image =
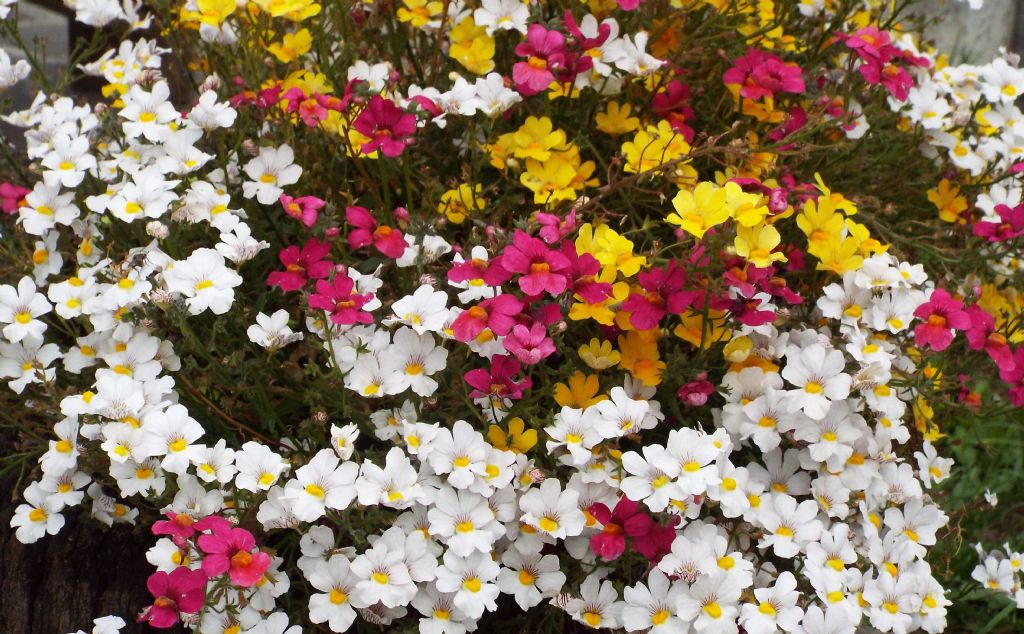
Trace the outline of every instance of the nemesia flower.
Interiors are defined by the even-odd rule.
[[[924,321],[915,327],[914,332],[915,340],[921,345],[930,347],[937,351],[945,350],[952,342],[955,335],[955,330],[966,330],[971,328],[971,318],[963,308],[962,303],[954,298],[945,290],[937,287],[932,293],[928,301],[920,305],[914,312],[914,316]]]
[[[159,571],[152,574],[147,581],[147,588],[154,597],[154,602],[141,613],[137,620],[141,622],[145,621],[155,628],[170,628],[178,622],[180,613],[192,614],[202,609],[205,597],[205,588],[208,577],[203,570],[192,570],[186,567],[179,567],[169,573]]]
[[[293,245],[280,250],[278,257],[285,270],[271,272],[267,278],[268,285],[280,287],[285,292],[301,290],[309,280],[321,279],[327,277],[334,268],[332,262],[323,258],[330,253],[331,247],[330,243],[320,241],[315,238],[310,238],[302,248]]]
[[[494,399],[510,398],[516,400],[521,399],[524,391],[533,386],[530,377],[525,377],[518,381],[513,380],[513,376],[519,374],[521,367],[520,362],[510,355],[497,355],[492,358],[490,370],[478,368],[465,373],[464,380],[474,389],[470,394],[471,399],[484,396]]]
[[[602,525],[602,532],[591,536],[590,541],[591,550],[601,558],[610,561],[618,558],[625,550],[627,536],[635,539],[647,536],[650,531],[653,521],[647,514],[642,511],[637,503],[626,497],[622,497],[611,511],[606,505],[599,503],[592,506],[589,511]]]
[[[806,90],[802,75],[802,71],[798,65],[784,62],[780,57],[759,49],[750,48],[745,55],[735,60],[733,67],[725,72],[722,79],[726,85],[737,86],[739,95],[747,99],[775,98],[776,93],[782,92],[800,94]]]
[[[369,312],[365,312],[364,308],[373,298],[373,294],[359,294],[354,292],[354,282],[349,276],[343,273],[336,273],[333,279],[329,281],[322,279],[317,281],[315,287],[315,293],[310,295],[308,300],[310,308],[317,308],[327,312],[332,323],[343,325],[349,325],[359,323],[368,324],[374,321],[373,317]]]
[[[410,137],[416,130],[416,117],[404,111],[393,102],[378,95],[373,95],[367,105],[354,121],[352,127],[370,139],[359,148],[363,154],[371,154],[379,149],[386,157],[399,157],[412,141]]]
[[[528,295],[539,295],[545,292],[557,296],[564,291],[568,283],[565,273],[569,267],[569,261],[560,253],[549,249],[544,242],[521,231],[515,231],[512,243],[502,251],[500,266],[510,273],[519,274],[517,281],[520,288]]]
[[[541,24],[532,24],[528,27],[526,41],[517,44],[515,54],[528,60],[514,63],[512,76],[518,91],[526,97],[545,90],[555,79],[554,71],[561,67],[565,59],[565,38],[559,31],[545,29]]]
[[[0,182],[0,210],[5,214],[15,214],[25,197],[31,190],[14,184],[9,182]]]
[[[1018,205],[1012,208],[1007,205],[999,204],[994,208],[1001,222],[979,221],[972,226],[972,230],[975,236],[986,238],[989,242],[1002,242],[1015,239],[1024,235],[1024,205]]]
[[[256,546],[255,539],[250,532],[242,528],[231,528],[228,524],[214,523],[211,532],[200,535],[196,541],[198,547],[204,554],[202,565],[202,573],[209,577],[216,577],[227,572],[231,582],[238,587],[251,587],[259,581],[271,563],[271,557],[262,551],[254,550]]]
[[[345,214],[347,222],[355,228],[348,233],[348,243],[351,248],[356,249],[372,244],[380,252],[390,258],[400,258],[409,245],[402,232],[387,225],[379,225],[366,208],[351,206],[346,208]]]
[[[283,193],[279,199],[286,213],[290,216],[298,220],[307,227],[312,227],[316,222],[319,210],[326,204],[325,201],[314,196],[305,196],[294,198]]]

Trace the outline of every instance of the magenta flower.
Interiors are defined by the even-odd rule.
[[[513,243],[505,248],[501,255],[501,266],[507,271],[520,274],[518,285],[525,294],[535,296],[547,292],[554,296],[561,294],[566,288],[569,282],[567,274],[571,264],[561,253],[549,249],[543,241],[530,236],[518,229],[513,236]]]
[[[953,341],[955,334],[954,330],[966,330],[972,327],[971,319],[960,301],[956,300],[944,289],[936,288],[927,302],[921,305],[915,310],[914,316],[924,321],[914,329],[915,341],[922,346],[928,346],[937,351],[945,350]]]
[[[520,372],[521,368],[519,361],[509,355],[497,355],[491,358],[492,365],[490,371],[480,368],[469,371],[465,374],[464,379],[474,389],[470,394],[470,398],[487,397],[498,399],[522,399],[523,391],[531,387],[532,383],[528,376],[516,382],[512,377]]]
[[[585,302],[589,304],[600,303],[612,295],[612,285],[607,282],[598,282],[596,278],[602,268],[595,257],[588,253],[577,254],[574,242],[564,241],[561,247],[561,252],[570,265],[566,275],[570,281],[569,290]]]
[[[1000,369],[1000,379],[1010,386],[1009,393],[1011,403],[1016,407],[1024,407],[1024,346],[1014,349],[1014,363],[1011,369]]]
[[[1013,370],[1015,365],[1013,352],[1009,345],[1006,336],[995,331],[995,319],[976,304],[972,304],[966,311],[970,318],[972,326],[964,332],[969,346],[972,350],[984,350],[996,364],[1001,372]]]
[[[331,281],[321,279],[317,281],[315,288],[316,292],[308,298],[309,307],[325,310],[330,316],[332,323],[340,325],[351,325],[357,323],[369,324],[373,322],[373,316],[361,309],[374,298],[373,293],[359,294],[354,292],[354,282],[347,274],[338,272]]]
[[[355,228],[349,232],[348,243],[351,248],[358,249],[371,244],[381,253],[389,258],[398,259],[405,251],[409,245],[402,232],[387,225],[379,225],[376,220],[365,207],[349,206],[346,210],[346,221]]]
[[[556,30],[548,30],[538,24],[531,24],[528,29],[526,41],[519,43],[514,50],[516,54],[527,59],[522,62],[517,62],[513,67],[513,79],[519,92],[525,96],[530,96],[546,89],[555,79],[554,71],[563,66],[565,58],[565,37]]]
[[[534,323],[529,327],[522,324],[515,325],[503,341],[505,349],[512,354],[521,362],[526,365],[535,365],[555,352],[554,342],[548,335],[546,327],[540,323]]]
[[[657,327],[658,323],[667,313],[680,314],[690,306],[701,292],[685,290],[686,282],[686,272],[673,260],[663,268],[652,268],[639,274],[637,278],[644,292],[633,292],[622,305],[622,310],[630,314],[630,323],[638,330],[646,330]]]
[[[29,189],[6,182],[0,182],[0,209],[5,214],[13,214],[17,211],[21,202],[30,191]]]
[[[267,281],[268,285],[280,287],[283,291],[288,292],[300,290],[305,286],[308,280],[326,278],[334,267],[332,263],[324,258],[330,251],[331,247],[329,243],[320,241],[313,237],[300,249],[296,246],[289,246],[279,252],[279,259],[285,270],[271,272],[268,276]]]
[[[623,496],[611,511],[604,503],[596,503],[589,508],[589,513],[603,525],[602,532],[592,535],[590,539],[591,550],[599,557],[607,561],[615,560],[625,552],[627,536],[635,539],[647,536],[654,522],[640,507],[637,503]]]
[[[483,301],[460,313],[453,322],[452,327],[454,337],[459,341],[466,342],[474,340],[483,332],[488,329],[494,334],[499,336],[507,334],[516,323],[516,317],[523,311],[524,305],[520,300],[510,294],[503,294]]]
[[[322,121],[328,118],[328,110],[315,95],[308,96],[303,92],[301,88],[295,87],[285,92],[281,97],[283,100],[287,100],[286,111],[290,113],[298,113],[303,122],[309,127],[316,127]]]
[[[294,198],[283,193],[279,199],[286,213],[290,216],[298,220],[307,227],[312,227],[316,222],[319,210],[324,207],[325,201],[314,196],[305,196]]]
[[[995,210],[1002,222],[978,221],[973,226],[974,236],[983,237],[992,242],[1001,242],[1014,239],[1024,235],[1024,204],[1018,205],[1012,208],[1004,204],[997,204]]]
[[[672,128],[683,136],[688,143],[693,141],[695,131],[686,122],[694,119],[695,114],[690,104],[691,94],[689,86],[678,80],[672,80],[651,99],[651,109],[656,116],[669,122]]]
[[[363,154],[370,154],[379,149],[385,156],[394,157],[401,155],[407,145],[412,142],[411,135],[416,131],[416,116],[404,111],[393,102],[378,95],[374,95],[352,125],[359,132],[370,139],[359,148]]]
[[[183,513],[179,514],[170,511],[166,512],[167,520],[159,520],[154,523],[151,530],[154,535],[168,535],[180,549],[186,541],[192,538],[196,531],[195,522],[191,516]]]
[[[762,50],[750,48],[745,55],[735,60],[733,67],[724,73],[723,80],[725,84],[739,86],[739,93],[743,98],[756,100],[765,97],[774,98],[775,94],[780,92],[802,94],[806,89],[801,69],[797,64],[784,62],[780,57]]]
[[[698,375],[695,380],[689,382],[681,386],[677,392],[677,396],[684,405],[695,407],[704,406],[707,402],[709,397],[715,393],[715,387],[711,382],[707,380],[707,373],[703,372]]]
[[[538,211],[534,215],[535,220],[539,223],[541,227],[538,233],[543,240],[549,244],[553,244],[558,242],[567,235],[575,231],[577,226],[575,210],[570,210],[565,217]]]
[[[227,572],[232,583],[238,587],[247,588],[259,582],[272,561],[270,555],[256,549],[256,543],[252,533],[242,528],[221,527],[214,529],[212,533],[204,534],[198,538],[197,545],[204,554],[201,571],[211,578],[219,576]]]
[[[186,567],[178,567],[169,573],[158,571],[153,573],[147,580],[147,588],[154,597],[153,604],[145,608],[137,618],[137,622],[147,621],[154,628],[170,628],[176,624],[181,613],[196,613],[202,609],[205,599],[205,588],[208,578],[203,570],[192,570]]]

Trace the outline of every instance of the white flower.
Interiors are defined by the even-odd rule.
[[[256,323],[247,329],[247,335],[252,342],[265,348],[276,349],[303,338],[303,333],[294,333],[288,325],[289,313],[284,309],[279,309],[269,316],[261,312],[257,314]]]
[[[466,557],[459,556],[451,550],[444,553],[442,566],[438,568],[436,585],[439,591],[454,593],[453,603],[469,617],[475,619],[481,617],[485,611],[495,611],[497,606],[495,601],[499,593],[498,587],[494,582],[499,574],[499,565],[491,559],[490,554],[475,552]]]
[[[415,503],[425,503],[429,500],[427,493],[419,483],[419,477],[405,453],[399,447],[392,447],[385,458],[385,464],[382,469],[369,460],[363,461],[355,487],[360,505],[368,505],[379,504],[390,508],[403,509]]]
[[[903,574],[895,578],[887,572],[882,572],[879,576],[866,580],[862,594],[865,601],[870,604],[869,616],[871,625],[884,632],[892,631],[896,634],[904,634],[913,623],[913,616],[919,611],[920,599],[916,592],[917,580],[915,575]]]
[[[622,37],[607,45],[604,50],[607,60],[620,70],[633,75],[646,75],[652,73],[666,63],[649,54],[645,51],[649,38],[649,34],[643,31],[638,31],[632,41],[628,37]]]
[[[213,447],[198,445],[194,446],[190,456],[192,462],[196,467],[196,475],[205,482],[211,483],[216,482],[223,484],[231,482],[237,472],[234,463],[235,451],[226,447],[225,439],[219,439]]]
[[[623,604],[618,601],[618,594],[610,581],[601,582],[595,575],[590,574],[580,586],[580,597],[569,600],[565,608],[566,612],[570,614],[574,620],[595,629],[603,628],[614,629],[620,627]]]
[[[648,586],[639,581],[635,586],[624,588],[623,595],[626,604],[622,610],[622,626],[628,631],[648,631],[654,633],[668,633],[685,631],[687,626],[675,615],[677,603],[687,593],[683,584],[672,584],[661,570],[654,569],[648,576]]]
[[[559,479],[551,478],[544,481],[539,488],[530,490],[520,498],[520,507],[523,512],[521,521],[556,539],[575,536],[582,532],[586,519],[583,512],[578,508],[579,492],[569,488],[563,491]]]
[[[122,98],[125,105],[118,113],[125,121],[122,125],[126,134],[133,139],[142,136],[152,142],[160,142],[170,133],[169,123],[178,119],[178,112],[169,101],[170,93],[168,84],[164,81],[158,81],[148,93],[141,85],[133,85]]]
[[[359,429],[356,424],[351,423],[342,427],[332,424],[331,427],[331,444],[340,459],[347,460],[351,458],[355,448],[355,442],[359,436]]]
[[[448,483],[459,489],[466,489],[477,479],[486,475],[486,462],[489,446],[480,433],[475,430],[465,421],[460,420],[455,422],[451,430],[441,427],[433,443],[433,449],[428,458],[429,465],[436,475],[446,475]]]
[[[192,444],[203,435],[204,429],[198,422],[189,416],[186,408],[179,404],[173,404],[164,411],[154,411],[146,414],[143,419],[144,451],[150,456],[164,456],[161,465],[164,470],[181,475],[188,468],[194,447]]]
[[[553,439],[546,442],[546,448],[549,453],[554,453],[558,448],[565,447],[569,453],[569,462],[573,465],[578,467],[584,465],[593,458],[592,449],[602,441],[602,437],[594,426],[600,416],[596,407],[590,407],[585,410],[563,407],[555,416],[553,424],[543,430]]]
[[[235,478],[235,487],[252,492],[261,490],[265,491],[275,484],[287,465],[280,455],[274,452],[264,445],[248,440],[235,455],[235,462],[238,472]]]
[[[815,419],[823,419],[828,412],[830,400],[843,400],[848,396],[852,380],[850,376],[844,373],[845,360],[841,351],[827,349],[818,342],[802,348],[792,346],[786,350],[786,364],[781,373],[782,377],[799,389],[789,391],[789,404],[791,411],[802,410],[808,416]]]
[[[926,440],[923,445],[922,451],[913,453],[917,461],[919,473],[919,477],[923,485],[927,488],[931,488],[933,482],[937,484],[948,478],[951,469],[954,463],[953,459],[938,456],[937,452],[933,445]]]
[[[445,485],[438,492],[428,512],[429,528],[430,534],[438,537],[452,552],[461,557],[467,557],[475,551],[490,553],[495,541],[505,533],[504,527],[496,521],[485,497],[468,491],[458,491]]]
[[[190,314],[196,315],[208,309],[217,315],[227,312],[234,300],[234,288],[242,283],[242,277],[226,266],[223,255],[208,247],[195,250],[186,260],[176,262],[164,275],[168,290],[185,295]]]
[[[27,338],[21,342],[14,344],[0,343],[0,377],[9,378],[8,385],[16,394],[21,394],[28,384],[54,381],[57,369],[49,367],[52,362],[61,357],[58,345],[51,343],[43,345],[41,339]]]
[[[405,550],[382,539],[378,539],[372,547],[352,561],[350,568],[352,572],[359,580],[356,587],[357,592],[352,598],[356,605],[366,607],[381,601],[387,607],[406,605],[416,594],[417,590],[405,561]]]
[[[819,538],[822,528],[821,522],[817,519],[818,507],[814,501],[806,500],[798,504],[795,498],[783,494],[773,496],[767,500],[760,512],[760,521],[766,532],[757,545],[762,548],[771,548],[777,556],[785,558],[795,557],[808,543]]]
[[[15,535],[19,542],[26,544],[34,543],[46,534],[53,535],[57,534],[64,525],[64,517],[58,513],[63,505],[53,496],[42,489],[38,483],[33,482],[24,492],[25,503],[18,506],[15,510],[10,525],[17,529]]]
[[[723,571],[717,570],[700,578],[690,586],[689,590],[680,600],[678,606],[678,616],[689,623],[699,632],[707,632],[711,634],[737,631],[736,622],[738,615],[737,603],[743,589],[735,577]]]
[[[299,166],[294,164],[294,154],[292,148],[285,143],[278,148],[266,147],[261,147],[258,155],[244,166],[244,170],[251,180],[243,183],[243,194],[246,199],[256,197],[259,203],[265,205],[276,204],[283,191],[282,187],[296,183],[304,170]]]
[[[260,252],[269,247],[269,242],[257,240],[252,237],[251,229],[246,223],[239,222],[229,231],[220,233],[220,241],[214,247],[226,258],[237,264],[243,263],[252,259]]]
[[[302,521],[315,521],[324,515],[327,509],[342,510],[348,507],[356,495],[355,483],[360,469],[355,463],[347,462],[339,464],[339,459],[332,449],[322,449],[307,464],[296,470],[295,479],[288,481],[283,499],[292,504],[292,512]]]
[[[612,439],[635,433],[654,426],[657,422],[647,416],[651,405],[645,400],[635,400],[629,397],[622,387],[614,387],[610,392],[610,399],[602,401],[593,406],[597,409],[600,415],[595,422],[595,428],[602,438]]]
[[[539,553],[524,553],[515,547],[510,547],[502,554],[501,563],[505,566],[500,570],[497,580],[497,584],[502,593],[513,595],[517,604],[524,611],[540,603],[543,598],[556,596],[563,588],[566,578],[560,569],[560,562],[556,555],[549,554],[543,556]]]
[[[428,285],[420,285],[412,295],[406,295],[392,304],[392,311],[396,317],[385,320],[387,324],[399,323],[409,326],[419,334],[430,332],[440,333],[449,317],[449,312],[447,306],[447,294],[442,291],[436,291]]]
[[[317,624],[326,622],[333,632],[346,632],[355,620],[356,614],[349,598],[354,595],[358,579],[350,570],[349,560],[341,555],[334,555],[329,560],[318,562],[307,575],[310,585],[321,592],[311,594],[308,605],[310,621]]]
[[[657,445],[647,445],[642,447],[643,457],[632,450],[622,455],[622,465],[625,471],[630,474],[621,481],[620,487],[623,493],[633,501],[642,501],[653,511],[658,512],[665,510],[671,500],[681,500],[684,496],[674,479],[679,475],[679,464],[673,461],[664,459],[665,448]],[[659,465],[669,466],[673,465],[670,471],[666,473]]]
[[[48,169],[43,175],[45,182],[51,186],[61,185],[67,188],[75,188],[84,180],[85,172],[95,168],[97,164],[96,160],[89,152],[89,141],[87,136],[78,136],[72,137],[66,134],[57,134],[52,140],[52,149],[41,161],[42,166]]]
[[[529,6],[520,0],[483,0],[480,7],[475,10],[473,14],[475,25],[487,28],[488,35],[492,35],[497,30],[516,30],[525,35],[527,31],[527,25],[530,15]]]
[[[47,328],[46,324],[37,318],[52,311],[52,307],[44,295],[36,291],[36,286],[31,278],[25,276],[19,281],[17,289],[9,285],[0,285],[0,323],[6,324],[3,328],[3,334],[10,342],[17,343],[28,337],[41,340]]]
[[[394,335],[394,343],[388,350],[384,360],[382,371],[388,375],[386,392],[393,394],[399,394],[409,389],[421,396],[430,396],[436,391],[438,384],[431,376],[445,368],[448,352],[443,348],[436,346],[433,335],[429,333],[417,334],[412,328],[402,327]]]
[[[228,103],[218,102],[216,91],[208,90],[201,94],[196,104],[188,114],[188,120],[205,130],[212,130],[218,128],[231,128],[237,116],[237,112]]]
[[[797,591],[797,580],[790,571],[782,571],[771,587],[763,587],[753,590],[757,603],[747,603],[742,606],[739,622],[749,634],[768,634],[776,632],[781,629],[790,633],[797,628],[804,612],[797,604],[801,594]]]
[[[61,194],[59,186],[48,187],[43,181],[38,181],[32,191],[25,196],[26,205],[18,208],[19,216],[18,220],[27,234],[42,236],[58,225],[69,225],[79,217],[80,211],[74,203],[74,192]]]
[[[26,60],[19,60],[13,64],[6,51],[0,49],[0,93],[13,86],[29,75],[31,71],[31,67]],[[5,18],[9,10],[6,5],[12,0],[4,0],[0,5],[0,19]]]

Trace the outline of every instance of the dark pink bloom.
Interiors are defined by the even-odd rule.
[[[522,311],[524,307],[523,303],[513,295],[503,294],[483,301],[459,314],[453,322],[452,327],[454,337],[459,341],[465,342],[472,341],[486,329],[499,336],[507,334],[516,323],[516,318]]]
[[[600,264],[595,257],[588,253],[577,254],[575,246],[571,241],[564,241],[561,247],[561,253],[570,264],[567,276],[570,282],[569,287],[570,292],[590,304],[598,303],[608,298],[612,292],[612,285],[607,282],[597,282],[596,278],[601,268]]]
[[[491,358],[491,370],[479,368],[470,371],[465,374],[464,379],[474,389],[470,394],[470,398],[487,397],[497,399],[522,399],[523,391],[531,387],[532,383],[528,376],[518,381],[513,380],[513,376],[518,374],[522,368],[518,360],[509,355],[497,355]]]
[[[16,212],[25,196],[31,191],[29,189],[6,182],[0,182],[0,209],[5,214],[12,214]]]
[[[168,520],[159,520],[154,523],[151,529],[154,535],[168,535],[179,548],[183,546],[187,540],[192,538],[196,531],[194,518],[186,514],[177,514],[170,511],[166,513]]]
[[[558,251],[550,250],[542,240],[530,236],[518,229],[513,236],[513,243],[505,248],[502,253],[500,265],[507,271],[520,274],[518,284],[521,290],[528,295],[535,296],[547,292],[555,297],[565,291],[569,281],[566,274],[570,266],[569,261]]]
[[[227,572],[232,583],[238,587],[247,588],[259,582],[272,560],[268,554],[256,549],[255,537],[249,531],[242,528],[218,527],[211,533],[201,535],[197,541],[198,548],[203,552],[202,571],[211,578],[219,576]]]
[[[707,403],[709,396],[715,393],[715,386],[707,380],[707,373],[703,372],[696,379],[681,386],[677,392],[677,396],[684,405],[696,407],[703,406]]]
[[[1009,394],[1012,404],[1016,407],[1024,407],[1024,346],[1014,349],[1014,364],[1012,369],[1000,370],[1000,379],[1010,387]]]
[[[656,327],[660,321],[667,313],[680,314],[691,305],[701,292],[685,290],[686,280],[685,271],[673,260],[664,267],[650,269],[639,274],[638,281],[643,290],[642,292],[633,292],[622,305],[622,310],[630,314],[630,322],[637,330],[647,330]]]
[[[1009,346],[1006,336],[995,331],[995,322],[993,317],[976,304],[972,304],[966,311],[970,317],[971,325],[965,332],[969,347],[974,350],[984,350],[996,364],[1000,371],[1010,371],[1014,369],[1015,363],[1013,352]]]
[[[526,58],[526,61],[516,63],[513,67],[513,79],[519,92],[525,96],[529,96],[545,90],[555,79],[554,72],[565,64],[565,37],[556,30],[548,30],[538,24],[531,24],[528,29],[526,41],[519,43],[515,49],[516,55]]]
[[[309,280],[326,278],[333,268],[333,263],[323,258],[330,252],[331,247],[329,243],[320,241],[312,237],[301,249],[294,245],[282,249],[279,253],[279,261],[286,268],[282,271],[274,271],[269,274],[267,280],[268,285],[280,287],[285,292],[301,290]]]
[[[317,281],[315,288],[316,292],[309,297],[308,302],[310,307],[324,310],[329,313],[332,322],[339,325],[351,325],[357,323],[369,324],[374,322],[371,314],[361,309],[375,297],[372,293],[360,294],[354,292],[354,282],[346,273],[338,272],[331,281],[321,279]]]
[[[540,237],[549,244],[556,243],[576,229],[576,214],[575,210],[571,210],[563,217],[553,214],[538,211],[534,215],[535,220],[541,225],[539,232]]]
[[[644,0],[617,0],[617,3],[620,9],[624,11],[632,11],[638,8],[643,1]]]
[[[615,560],[625,552],[627,535],[634,539],[646,537],[654,523],[650,516],[645,513],[637,503],[624,496],[617,503],[614,510],[609,510],[605,504],[599,503],[592,505],[589,510],[590,514],[603,525],[602,532],[591,536],[590,541],[591,550],[599,557],[607,561]]]
[[[995,206],[995,211],[999,215],[1001,222],[978,221],[973,226],[974,236],[983,237],[992,242],[1001,242],[1011,240],[1024,235],[1024,203],[1011,208],[1003,203]]]
[[[733,67],[724,73],[723,80],[726,85],[735,85],[740,87],[739,92],[741,97],[748,99],[774,98],[775,94],[781,92],[801,94],[806,90],[801,68],[797,64],[784,62],[780,57],[759,49],[750,48],[745,55],[735,60]]]
[[[664,555],[671,551],[671,547],[676,535],[675,526],[682,520],[677,514],[670,519],[668,525],[663,526],[654,522],[646,535],[635,537],[633,541],[633,548],[647,559],[652,564],[656,565]]]
[[[379,225],[375,219],[366,208],[355,206],[348,206],[346,210],[346,221],[354,227],[348,234],[348,243],[351,248],[356,249],[372,244],[379,252],[388,257],[396,259],[400,257],[409,245],[402,232],[387,225]]]
[[[906,69],[896,63],[896,61],[914,66],[926,66],[930,63],[926,58],[916,57],[892,44],[888,32],[880,31],[877,27],[872,26],[861,29],[850,35],[841,34],[835,39],[844,43],[861,60],[857,70],[868,83],[874,85],[881,84],[896,98],[901,101],[905,101],[913,84],[913,80]]]
[[[672,80],[652,98],[651,107],[654,114],[660,118],[668,121],[673,129],[683,135],[687,142],[692,142],[694,137],[694,130],[686,122],[694,119],[695,115],[690,103],[691,94],[689,86],[678,80]]]
[[[475,258],[452,264],[451,268],[447,273],[447,277],[450,282],[455,283],[472,282],[476,281],[485,283],[484,279],[490,263],[489,261],[481,259]]]
[[[304,123],[309,127],[316,127],[322,121],[328,117],[328,109],[313,95],[308,96],[303,92],[301,88],[295,87],[290,89],[281,95],[282,100],[286,100],[287,104],[285,110],[290,113],[298,112]]]
[[[362,145],[361,153],[370,154],[379,149],[385,156],[394,157],[401,155],[407,145],[412,141],[411,136],[416,130],[416,116],[405,112],[393,102],[375,94],[352,124],[355,129],[371,140]]]
[[[204,570],[192,570],[186,567],[179,567],[168,573],[157,571],[147,579],[147,588],[154,597],[153,604],[145,608],[137,618],[138,622],[146,621],[153,627],[162,629],[174,626],[178,621],[179,613],[196,613],[202,609],[205,599],[205,588],[208,578]]]
[[[937,288],[932,293],[929,301],[919,306],[913,315],[924,322],[915,327],[914,333],[916,342],[922,346],[928,346],[937,351],[945,350],[952,342],[955,334],[954,330],[968,330],[971,326],[971,319],[960,301],[953,298],[945,289]]]
[[[554,342],[548,335],[546,327],[540,323],[535,323],[528,327],[522,324],[515,325],[503,341],[505,349],[512,354],[521,362],[526,365],[534,365],[555,352]]]
[[[324,207],[325,201],[314,196],[305,196],[294,198],[286,194],[282,194],[279,199],[286,213],[290,216],[298,220],[307,227],[312,227],[316,222],[319,210]]]

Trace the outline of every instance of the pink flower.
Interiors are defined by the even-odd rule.
[[[565,37],[556,30],[548,30],[538,24],[531,24],[528,29],[526,41],[518,44],[515,49],[516,55],[527,58],[525,62],[517,62],[513,67],[513,79],[519,92],[525,96],[529,96],[545,90],[555,79],[553,71],[564,65],[565,55]]]
[[[168,511],[165,515],[170,519],[156,521],[151,528],[153,535],[168,535],[179,548],[183,546],[187,540],[192,538],[196,531],[194,518],[186,514],[178,514]]]
[[[1010,386],[1009,394],[1012,404],[1016,407],[1020,407],[1024,406],[1024,346],[1014,349],[1014,364],[1012,369],[1000,369],[1000,379]]]
[[[6,182],[0,182],[0,209],[5,214],[12,214],[16,212],[25,196],[31,191],[29,189]]]
[[[205,601],[205,588],[208,578],[204,570],[193,570],[186,567],[178,567],[169,573],[158,571],[152,574],[147,581],[147,588],[154,597],[153,604],[145,608],[137,618],[137,622],[147,621],[153,628],[170,628],[176,624],[180,613],[195,613],[202,609]]]
[[[984,350],[996,364],[1000,372],[1013,370],[1015,365],[1013,352],[1009,346],[1006,336],[995,331],[995,322],[993,317],[976,304],[972,304],[966,311],[970,317],[971,325],[965,332],[969,347],[973,350]]]
[[[540,237],[549,244],[553,244],[558,242],[567,235],[576,230],[576,214],[575,210],[570,210],[564,218],[557,215],[538,211],[534,215],[535,220],[541,225],[539,232]]]
[[[937,351],[945,350],[952,342],[955,334],[953,330],[965,330],[971,328],[971,318],[964,309],[961,302],[952,298],[946,290],[937,287],[932,293],[929,301],[919,306],[915,311],[914,316],[924,321],[915,328],[914,333],[916,342],[922,346],[928,346]]]
[[[535,323],[528,327],[522,324],[515,325],[503,341],[506,350],[511,353],[521,362],[526,365],[534,365],[555,352],[554,342],[548,335],[546,327],[540,323]]]
[[[324,207],[325,201],[313,196],[305,196],[294,198],[283,193],[279,199],[286,213],[290,216],[298,220],[307,227],[312,227],[316,222],[319,210]]]
[[[735,60],[733,67],[724,73],[723,80],[725,84],[739,86],[739,93],[743,98],[756,100],[765,97],[774,98],[775,94],[781,92],[801,94],[806,90],[801,68],[797,64],[784,62],[780,57],[762,50],[750,48],[745,55]]]
[[[459,314],[453,322],[452,327],[454,337],[459,341],[466,342],[471,341],[487,329],[499,336],[507,334],[516,323],[516,317],[522,312],[524,305],[520,300],[510,294],[504,294],[483,301]]]
[[[840,34],[835,40],[843,42],[861,60],[857,70],[869,84],[875,85],[881,83],[898,101],[905,101],[913,84],[913,80],[906,69],[894,63],[894,59],[913,66],[928,66],[930,62],[926,58],[914,56],[892,44],[888,32],[880,31],[877,27],[872,26],[861,29],[850,35]]]
[[[285,270],[272,272],[268,275],[267,282],[269,286],[277,286],[286,292],[301,290],[308,280],[326,278],[334,268],[332,263],[324,258],[329,252],[331,248],[329,243],[320,241],[313,237],[300,249],[296,246],[289,246],[279,252],[279,259]]]
[[[627,535],[635,539],[647,536],[654,522],[640,507],[637,503],[624,496],[617,503],[613,511],[604,504],[599,502],[590,507],[589,512],[599,522],[603,525],[602,532],[591,536],[590,541],[591,550],[599,557],[607,561],[615,560],[625,552]]]
[[[355,228],[350,231],[348,237],[348,243],[351,248],[356,249],[372,244],[379,252],[388,257],[396,259],[400,257],[409,245],[401,231],[386,225],[379,225],[375,219],[366,208],[355,206],[348,206],[346,210],[346,221]]]
[[[690,87],[678,80],[672,80],[652,98],[651,105],[652,112],[663,120],[667,120],[673,129],[683,135],[688,143],[693,141],[695,131],[685,122],[694,119],[695,115],[690,103]]]
[[[352,124],[358,132],[371,139],[360,147],[362,154],[370,154],[379,149],[385,156],[394,157],[401,155],[407,145],[413,140],[409,137],[416,131],[416,117],[404,111],[393,102],[375,94]]]
[[[357,323],[369,324],[374,322],[372,315],[361,309],[374,298],[373,293],[359,294],[353,292],[354,282],[347,274],[338,272],[331,281],[321,279],[317,281],[315,288],[316,292],[309,297],[308,302],[310,307],[324,310],[328,312],[332,323],[340,325],[351,325]]]
[[[221,525],[210,533],[201,535],[197,541],[198,548],[203,552],[202,571],[211,578],[219,576],[227,572],[232,583],[239,587],[245,588],[253,586],[260,580],[272,561],[270,555],[256,549],[255,538],[248,530]]]
[[[638,274],[638,280],[644,292],[633,292],[621,306],[623,311],[630,313],[630,323],[638,330],[647,330],[656,327],[660,321],[667,313],[680,314],[691,305],[700,292],[685,290],[686,278],[685,271],[673,260],[663,268],[653,268]]]
[[[304,123],[309,127],[316,127],[322,121],[328,118],[328,110],[320,100],[314,95],[307,96],[301,88],[295,87],[285,92],[281,97],[283,100],[287,100],[286,111],[290,113],[298,112]]]
[[[1024,204],[1018,205],[1012,208],[1004,204],[997,204],[995,210],[1002,222],[979,221],[973,225],[974,236],[983,237],[992,242],[1001,242],[1011,240],[1024,235]]]
[[[677,392],[677,396],[684,405],[695,407],[703,406],[707,403],[709,396],[715,393],[715,387],[711,382],[707,381],[707,372],[699,373],[696,379],[681,386]]]
[[[607,282],[598,282],[596,278],[601,268],[600,264],[595,257],[588,253],[577,254],[575,246],[571,241],[562,242],[561,252],[570,265],[566,275],[570,282],[569,290],[588,304],[600,303],[612,295],[612,285]]]
[[[474,389],[470,394],[470,398],[487,397],[498,399],[522,399],[523,391],[533,386],[528,376],[519,381],[515,381],[512,377],[520,372],[521,365],[513,356],[497,355],[490,360],[492,365],[490,371],[480,368],[472,370],[465,374],[464,379]]]
[[[546,291],[555,297],[565,291],[569,280],[566,274],[571,264],[561,253],[549,249],[543,241],[532,237],[518,229],[513,236],[513,243],[505,248],[501,255],[500,265],[507,271],[520,274],[518,284],[521,290],[528,295],[537,296]]]

